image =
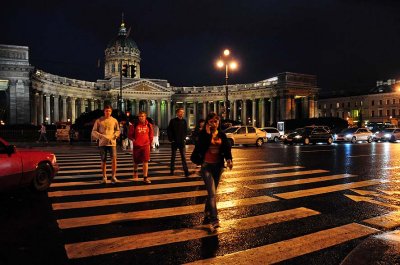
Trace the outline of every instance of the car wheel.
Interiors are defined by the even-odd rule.
[[[264,142],[262,138],[258,138],[256,142],[256,146],[259,147],[261,147],[262,146]]]
[[[279,138],[278,137],[274,137],[274,142],[277,143],[279,142]]]
[[[367,140],[368,143],[371,143],[372,141],[372,137],[368,137]]]
[[[232,139],[228,139],[228,141],[231,147],[234,146],[234,141]]]
[[[355,136],[353,136],[351,140],[351,143],[356,143],[357,141]]]
[[[390,142],[394,143],[395,141],[396,143],[396,139],[394,135],[392,135],[390,139]]]
[[[304,144],[305,145],[311,144],[310,143],[310,139],[307,137],[306,137],[303,142]]]
[[[36,170],[35,176],[34,176],[32,184],[32,188],[37,191],[44,191],[48,189],[51,183],[52,177],[52,169],[49,164],[45,163],[40,163],[42,164],[39,164]]]
[[[333,138],[331,137],[329,137],[327,141],[327,144],[330,145],[333,143]]]

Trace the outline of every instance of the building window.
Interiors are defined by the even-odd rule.
[[[344,108],[344,101],[342,104],[342,108]]]
[[[326,109],[326,104],[324,104],[324,109]]]
[[[355,107],[357,107],[357,100],[354,104]]]
[[[332,109],[332,104],[330,104],[330,109]]]
[[[115,73],[115,64],[112,64],[111,67],[111,72],[114,73]]]
[[[371,111],[371,117],[374,117],[374,111]]]
[[[336,104],[336,108],[340,108],[340,103],[338,101]]]
[[[395,104],[396,100],[394,99],[393,98],[392,103]]]
[[[382,100],[379,100],[379,105],[382,105]]]
[[[394,109],[392,109],[392,116],[395,117],[396,115],[396,110]]]
[[[320,106],[319,104],[318,109],[321,109],[321,105]]]
[[[348,107],[350,107],[350,102],[348,102]]]
[[[389,105],[390,104],[390,100],[386,100],[386,104]]]
[[[374,100],[371,101],[371,106],[374,106]]]
[[[379,117],[382,117],[383,115],[383,110],[379,110]]]
[[[390,116],[390,110],[387,110],[386,112],[386,116]]]
[[[344,120],[344,110],[342,113],[342,117]]]

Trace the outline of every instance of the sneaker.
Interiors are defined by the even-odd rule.
[[[118,179],[114,176],[113,178],[112,176],[111,182],[114,184],[118,182]]]
[[[151,182],[149,178],[150,177],[144,177],[143,181],[145,182],[143,183],[150,184]]]
[[[101,180],[101,184],[106,184],[107,182],[107,178],[106,177]]]
[[[210,224],[208,225],[209,233],[215,233],[217,231],[215,227],[214,228],[213,224]]]
[[[214,221],[210,224],[212,225],[214,229],[216,229],[220,227],[219,221],[217,220],[218,221]]]

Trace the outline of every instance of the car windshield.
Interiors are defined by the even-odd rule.
[[[231,127],[229,128],[228,128],[223,132],[228,133],[233,133],[239,128],[237,127]]]
[[[348,133],[353,133],[358,129],[356,128],[347,128],[349,129],[345,129],[341,131],[341,133],[345,133],[350,134]]]
[[[300,129],[296,129],[293,133],[301,134],[306,130],[303,128],[298,128]]]
[[[382,131],[385,133],[391,133],[396,129],[386,129]]]

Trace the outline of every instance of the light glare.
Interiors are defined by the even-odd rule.
[[[224,51],[224,55],[226,56],[230,55],[230,50],[226,49]]]

